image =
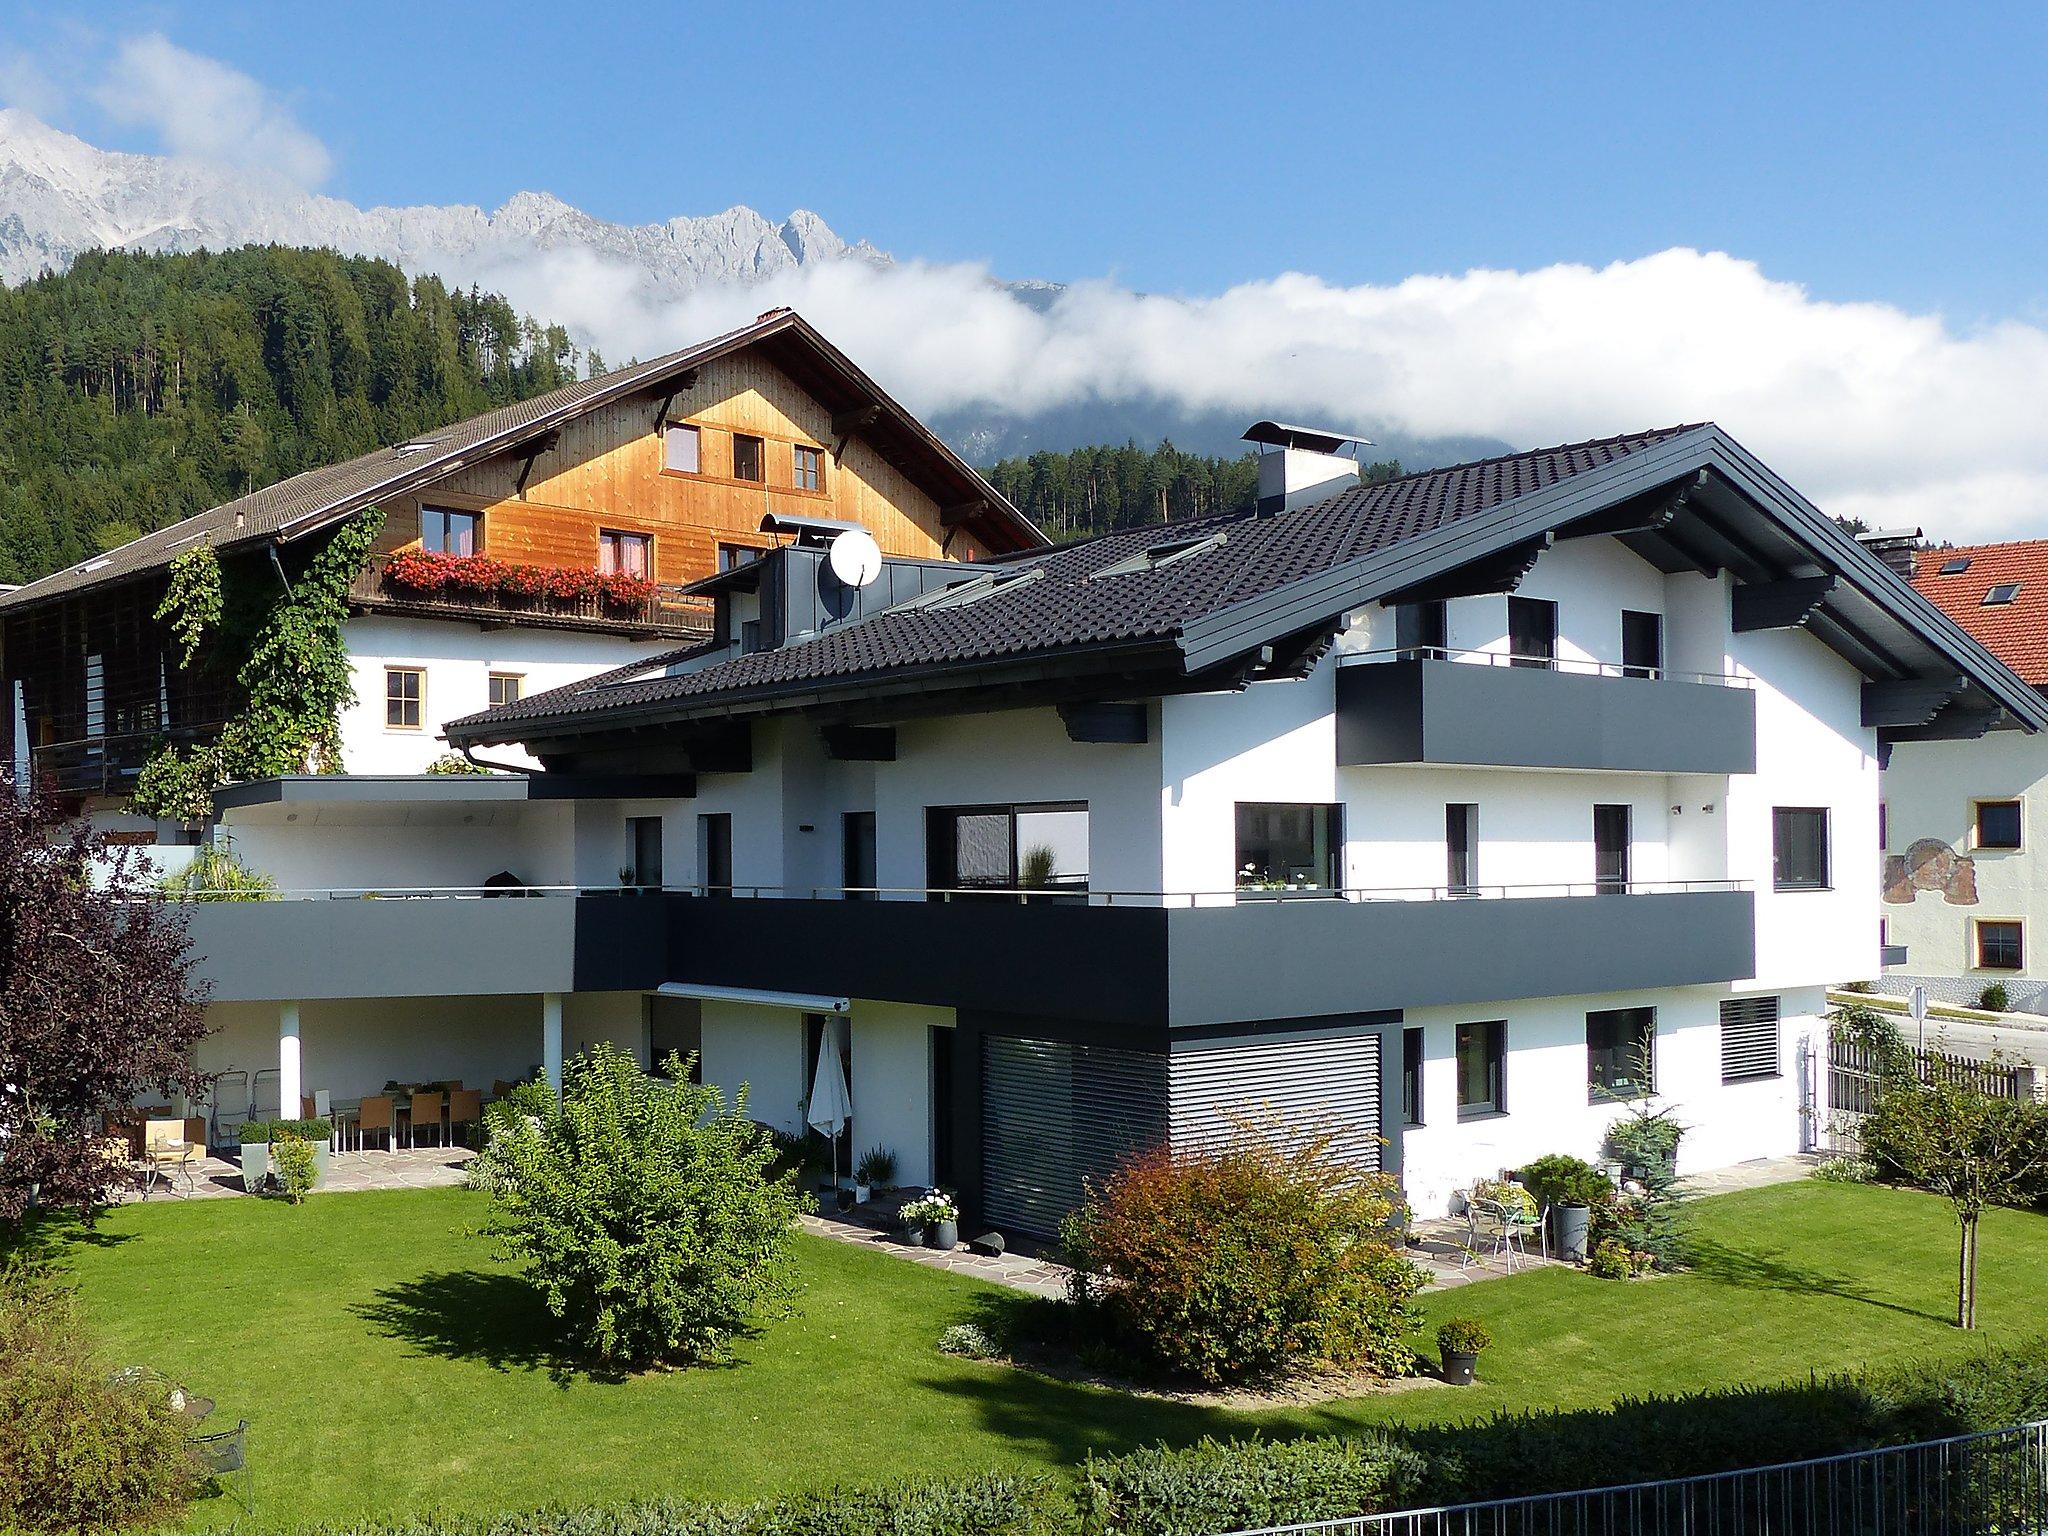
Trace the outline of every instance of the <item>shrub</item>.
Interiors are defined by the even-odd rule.
[[[172,1518],[197,1490],[197,1480],[187,1453],[184,1423],[153,1379],[115,1380],[84,1340],[73,1296],[31,1269],[18,1265],[0,1268],[0,1529],[15,1531],[101,1531]]]
[[[1001,1358],[1004,1352],[997,1340],[985,1328],[973,1323],[949,1325],[940,1336],[938,1350],[943,1354],[978,1360],[989,1360]]]
[[[313,1187],[316,1174],[316,1163],[313,1143],[300,1137],[288,1134],[272,1139],[270,1157],[285,1198],[292,1205],[300,1204]]]
[[[1186,1449],[1150,1448],[1107,1461],[1089,1460],[1081,1477],[1079,1529],[1089,1536],[1207,1536],[1216,1532],[1351,1517],[1410,1504],[1424,1479],[1424,1460],[1408,1447],[1374,1430],[1351,1435],[1272,1442],[1204,1440]]]
[[[669,1057],[670,1078],[651,1077],[619,1050],[603,1043],[565,1067],[563,1096],[516,1097],[491,1106],[480,1184],[490,1189],[494,1207],[486,1229],[499,1238],[503,1256],[527,1260],[526,1276],[539,1288],[576,1349],[614,1366],[717,1358],[744,1327],[794,1292],[792,1246],[799,1213],[808,1206],[792,1175],[770,1176],[775,1148],[746,1117],[746,1087],[729,1107],[718,1088],[688,1083],[681,1059]]]
[[[1415,1358],[1407,1340],[1417,1325],[1410,1303],[1424,1277],[1392,1246],[1391,1223],[1402,1208],[1394,1184],[1384,1175],[1362,1172],[1332,1156],[1333,1133],[1297,1136],[1245,1126],[1221,1147],[1177,1152],[1162,1148],[1129,1161],[1089,1196],[1062,1233],[1076,1267],[1076,1297],[1108,1340],[1151,1367],[1213,1383],[1271,1375],[1322,1362],[1398,1375],[1413,1368]]]
[[[495,776],[496,771],[470,760],[455,752],[448,752],[440,755],[428,763],[424,771],[429,776]]]
[[[2009,990],[2004,984],[1995,982],[1986,986],[1980,991],[1977,1002],[1978,1007],[1983,1010],[2002,1013],[2009,1010],[2010,1000]]]
[[[331,1120],[323,1118],[283,1120],[250,1120],[243,1123],[239,1135],[241,1141],[249,1144],[280,1141],[290,1137],[309,1142],[325,1142],[331,1140],[333,1129]]]
[[[856,1165],[856,1179],[875,1188],[889,1188],[896,1175],[896,1159],[892,1151],[877,1145],[862,1154]]]
[[[1875,1166],[1869,1159],[1859,1156],[1839,1155],[1822,1159],[1811,1171],[1810,1177],[1818,1181],[1860,1184],[1872,1182],[1878,1173]]]
[[[1590,1163],[1566,1154],[1550,1154],[1533,1160],[1521,1170],[1522,1183],[1540,1207],[1556,1208],[1574,1205],[1597,1207],[1605,1204],[1614,1195],[1614,1187],[1607,1175]]]
[[[1606,1279],[1625,1279],[1638,1277],[1654,1267],[1655,1257],[1646,1250],[1634,1248],[1620,1238],[1609,1237],[1597,1243],[1587,1261],[1587,1271],[1596,1277]]]
[[[1436,1342],[1440,1351],[1447,1354],[1478,1355],[1492,1346],[1494,1340],[1490,1330],[1482,1321],[1468,1317],[1449,1319],[1436,1330]]]
[[[1529,1189],[1522,1184],[1503,1178],[1499,1179],[1482,1179],[1475,1182],[1471,1192],[1473,1199],[1490,1202],[1499,1206],[1509,1215],[1533,1222],[1540,1213],[1540,1207]]]
[[[253,901],[272,899],[277,891],[275,880],[246,866],[226,846],[209,844],[199,848],[184,870],[162,878],[159,888],[165,895],[186,901],[209,902]]]

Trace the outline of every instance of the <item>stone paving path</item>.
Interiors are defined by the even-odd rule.
[[[966,1275],[1041,1297],[1064,1298],[1070,1270],[1049,1260],[1010,1252],[993,1256],[976,1253],[963,1244],[948,1252],[924,1247],[899,1234],[824,1214],[803,1217],[804,1230],[822,1237],[866,1247],[924,1266]]]
[[[447,1187],[463,1183],[467,1163],[475,1154],[468,1148],[456,1147],[331,1153],[327,1177],[313,1195],[371,1190]],[[157,1181],[145,1197],[151,1201],[240,1196],[245,1194],[240,1164],[209,1155],[193,1168],[189,1182],[183,1172]],[[131,1203],[145,1198],[139,1177],[133,1186],[116,1194],[116,1203]]]

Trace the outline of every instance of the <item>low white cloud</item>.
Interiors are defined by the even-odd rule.
[[[1489,435],[1528,447],[1694,420],[1716,420],[1829,512],[1859,516],[1875,526],[1924,525],[1932,537],[1962,540],[2048,533],[2048,437],[2039,406],[2048,395],[2048,330],[2018,320],[1959,330],[1939,317],[1880,304],[1826,302],[1729,254],[1673,249],[1599,268],[1565,264],[1529,271],[1485,270],[1347,288],[1293,272],[1200,298],[1145,296],[1100,281],[1071,287],[1043,314],[1012,297],[977,266],[826,264],[755,285],[704,288],[678,301],[651,296],[632,267],[587,256],[501,257],[474,275],[597,342],[615,363],[727,329],[777,302],[797,307],[914,410],[960,407],[1028,412],[1073,402],[1146,400],[1347,424],[1370,422],[1422,436]]]
[[[300,187],[316,187],[331,174],[332,159],[322,142],[298,123],[289,109],[260,82],[226,64],[179,47],[160,34],[151,33],[123,39],[116,48],[104,77],[92,91],[93,100],[114,122],[153,130],[168,154],[278,176]]]

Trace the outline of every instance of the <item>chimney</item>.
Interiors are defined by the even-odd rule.
[[[1923,530],[1919,528],[1870,530],[1855,534],[1856,540],[1901,578],[1910,582],[1913,578],[1916,552],[1924,546]]]
[[[1335,496],[1359,484],[1360,463],[1356,450],[1371,445],[1370,440],[1357,435],[1260,420],[1244,432],[1243,439],[1259,445],[1257,511],[1260,517],[1268,517]]]

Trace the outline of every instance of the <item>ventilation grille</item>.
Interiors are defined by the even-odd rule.
[[[1780,1076],[1779,1022],[1780,998],[1772,995],[1724,1000],[1720,1005],[1722,1082],[1726,1083]]]

